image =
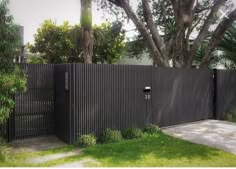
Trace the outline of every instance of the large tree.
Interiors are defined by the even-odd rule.
[[[122,9],[130,20],[132,20],[140,34],[148,50],[156,65],[167,67],[171,66],[176,67],[191,67],[196,57],[196,53],[199,49],[204,41],[209,38],[209,43],[207,44],[206,51],[200,63],[200,67],[207,67],[212,59],[212,52],[220,42],[225,32],[232,24],[236,19],[236,10],[229,8],[230,4],[230,0],[190,0],[186,1],[182,0],[168,0],[164,1],[158,0],[140,0],[142,9],[141,17],[134,10],[131,6],[129,0],[102,0],[104,1],[99,1],[103,7],[108,5],[111,9],[114,6]],[[227,17],[216,17],[221,14],[220,8],[227,10]],[[155,4],[162,10],[154,10],[153,5]],[[169,25],[172,25],[171,31],[173,31],[170,35]],[[153,13],[158,12],[157,18]],[[194,39],[191,39],[191,35],[195,35]],[[210,30],[213,30],[210,36],[209,36]]]
[[[82,28],[82,40],[83,38],[82,42],[84,59],[84,63],[92,64],[93,48],[93,43],[92,26],[92,0],[80,0],[81,4],[81,17],[80,21]]]

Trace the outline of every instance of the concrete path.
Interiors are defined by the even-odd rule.
[[[13,153],[32,152],[36,152],[48,150],[52,149],[66,146],[68,144],[66,144],[55,136],[44,136],[42,137],[38,137],[26,139],[19,140],[9,143],[10,148]],[[75,156],[81,154],[81,150],[79,149],[74,149],[73,151],[57,153],[52,154],[43,156],[36,157],[25,159],[25,162],[31,164],[41,164],[55,160],[62,159],[68,157]],[[94,163],[97,161],[90,159],[86,159],[88,160],[82,160],[74,162],[67,163],[62,165],[56,166],[55,167],[63,168],[84,167],[89,163]]]
[[[231,153],[236,154],[236,123],[226,122],[227,121],[211,120],[206,120],[202,121],[191,123],[180,125],[168,127],[163,129],[163,132],[172,136],[184,139],[190,141],[194,143],[206,145],[212,147],[226,151]]]
[[[59,153],[43,156],[37,157],[29,159],[26,160],[27,163],[37,164],[44,163],[50,161],[59,159],[68,157],[78,155],[82,152],[78,149],[76,150],[75,150],[68,152]]]
[[[47,150],[62,147],[67,145],[62,141],[56,137],[52,135],[50,136],[46,136],[31,138],[19,140],[14,141],[10,143],[9,144],[12,149],[12,151],[17,152],[15,153],[22,152],[31,152]]]
[[[81,168],[86,167],[86,164],[93,163],[93,164],[96,163],[98,164],[98,162],[94,160],[90,159],[85,159],[87,160],[83,160],[76,162],[68,163],[63,165],[57,166],[54,167],[59,168],[77,168],[77,167]]]

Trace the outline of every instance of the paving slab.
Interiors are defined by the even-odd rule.
[[[213,120],[206,120],[202,121],[191,123],[174,126],[163,128],[163,132],[172,136],[176,137],[193,142],[194,143],[206,145],[210,147],[216,148],[225,151],[235,154],[236,154],[236,123],[226,122],[227,121]]]
[[[68,157],[78,155],[82,152],[78,149],[68,152],[58,153],[49,155],[43,156],[32,158],[26,160],[27,163],[36,164],[44,163],[50,161],[59,159]]]
[[[56,137],[57,136],[49,135],[51,136],[46,136],[31,138],[23,139],[14,141],[9,143],[10,148],[11,146],[12,151],[17,153],[24,152],[32,152],[39,151],[48,150],[61,147],[66,146],[66,143],[65,143]]]
[[[82,160],[75,162],[65,164],[57,166],[54,167],[57,168],[79,168],[77,167],[82,168],[86,167],[86,164],[91,163],[98,163],[96,160],[88,159],[84,160]]]

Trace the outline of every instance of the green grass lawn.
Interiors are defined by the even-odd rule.
[[[164,134],[160,134],[156,136],[146,136],[141,139],[127,141],[123,141],[119,143],[114,144],[100,145],[94,147],[88,148],[84,150],[85,155],[93,158],[97,160],[101,163],[101,166],[115,166],[113,167],[120,166],[167,166],[165,167],[174,166],[178,167],[183,166],[236,166],[236,156],[222,151],[210,148],[206,146],[200,145],[195,144],[171,137]]]
[[[232,166],[236,167],[236,155],[235,155],[201,145],[195,144],[175,138],[166,135],[162,133],[152,136],[150,135],[145,135],[143,138],[131,140],[124,140],[120,142],[111,144],[103,144],[97,145],[93,147],[83,149],[83,153],[80,155],[69,157],[62,159],[51,161],[37,166],[50,166],[62,164],[69,162],[77,161],[83,159],[93,159],[97,161],[97,163],[89,163],[88,166],[97,167],[139,167],[143,166],[152,167],[163,166],[168,167],[172,166],[181,167],[192,167],[190,166],[199,167],[225,167]],[[0,166],[32,166],[21,162],[28,157],[41,156],[49,154],[53,154],[59,152],[71,151],[75,147],[71,146],[66,147],[35,153],[19,154],[14,156],[10,163],[6,162],[4,163],[0,162]]]

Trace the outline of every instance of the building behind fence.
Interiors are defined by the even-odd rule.
[[[8,127],[3,128],[1,133],[7,133],[9,140],[17,139],[44,134],[55,134],[64,141],[70,143],[74,143],[79,135],[91,133],[98,134],[102,132],[105,128],[123,129],[129,127],[142,127],[148,123],[153,123],[162,127],[196,121],[205,119],[222,118],[224,112],[236,106],[236,71],[201,69],[186,69],[160,68],[149,66],[106,65],[65,64],[63,65],[30,65],[24,64],[23,67],[28,77],[28,89],[26,93],[21,93],[15,97],[16,103],[16,107],[8,123]]]

